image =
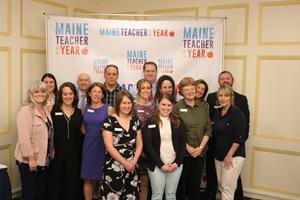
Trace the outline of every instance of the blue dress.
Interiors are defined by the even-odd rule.
[[[83,146],[82,154],[81,177],[82,179],[95,180],[100,180],[102,176],[102,172],[104,161],[106,151],[102,135],[102,127],[104,122],[108,116],[108,110],[109,104],[105,104],[101,107],[96,109],[92,108],[88,105],[85,108],[83,116],[83,123],[85,127],[85,136]]]

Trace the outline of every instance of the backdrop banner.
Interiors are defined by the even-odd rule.
[[[173,77],[177,84],[182,77],[190,76],[196,79],[203,79],[207,81],[209,86],[210,91],[215,91],[218,87],[217,76],[223,68],[223,35],[224,19],[207,19],[167,21],[116,20],[82,18],[55,16],[47,16],[47,57],[48,71],[55,75],[59,84],[66,81],[76,82],[78,74],[84,72],[90,74],[92,81],[104,82],[103,74],[105,66],[109,64],[116,64],[119,68],[119,82],[124,88],[129,89],[135,86],[136,82],[143,77],[143,71],[142,66],[147,61],[154,61],[158,66],[158,76],[165,74]]]

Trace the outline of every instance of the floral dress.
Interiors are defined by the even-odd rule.
[[[102,180],[100,189],[100,193],[102,196],[102,200],[136,200],[138,195],[139,189],[139,180],[136,169],[131,172],[128,172],[121,163],[117,161],[107,152],[105,158],[105,164],[104,164]],[[107,130],[112,133],[113,141],[113,145],[123,157],[129,160],[133,159],[136,149],[136,144],[137,130],[140,130],[141,128],[139,120],[135,117],[131,117],[130,124],[128,132],[122,127],[114,116],[110,116],[103,124],[103,130]]]

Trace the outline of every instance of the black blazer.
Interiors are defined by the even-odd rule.
[[[154,118],[149,118],[144,125],[142,130],[144,151],[147,157],[147,164],[148,168],[152,171],[154,171],[155,167],[161,168],[164,164],[160,158],[160,147],[161,143],[160,132],[158,124],[157,125],[153,119]],[[186,134],[186,130],[183,122],[180,118],[180,125],[177,129],[171,121],[172,139],[173,147],[176,153],[176,158],[174,162],[175,163],[179,166],[182,164],[186,145],[186,140],[185,136]]]
[[[249,131],[250,115],[249,108],[248,104],[247,97],[243,95],[236,92],[234,92],[234,102],[235,106],[238,106],[243,113],[245,117],[246,121],[246,140],[248,137]],[[207,101],[209,105],[210,117],[212,121],[213,121],[216,111],[217,110],[213,107],[216,105],[217,99],[217,92],[213,92],[215,93],[210,93],[207,98]]]

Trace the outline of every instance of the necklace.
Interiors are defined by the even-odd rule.
[[[70,135],[70,125],[71,117],[74,111],[74,109],[72,106],[71,111],[69,108],[68,111],[65,106],[65,108],[64,110],[62,106],[61,110],[62,108],[64,119],[66,120],[67,124],[67,137],[69,141]],[[66,112],[67,110],[68,112]]]

